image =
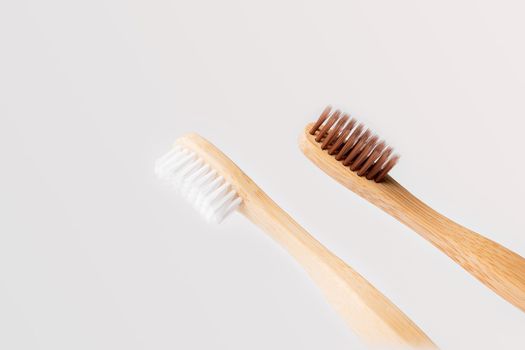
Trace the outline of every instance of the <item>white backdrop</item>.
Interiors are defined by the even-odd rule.
[[[362,349],[360,342],[329,307],[298,265],[278,246],[238,214],[217,227],[206,224],[185,202],[159,183],[153,175],[153,162],[182,134],[195,130],[219,146],[311,233],[379,288],[444,349],[525,348],[525,314],[495,295],[416,234],[340,186],[310,164],[297,148],[298,133],[329,103],[355,115],[393,145],[403,157],[391,174],[427,203],[452,218],[525,256],[523,229],[525,77],[524,6],[522,2],[464,1],[427,2],[415,1],[130,1],[45,1],[3,1],[0,5],[0,154],[2,165],[0,194],[0,349]]]

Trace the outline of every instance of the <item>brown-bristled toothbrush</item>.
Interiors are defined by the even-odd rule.
[[[155,170],[158,176],[173,185],[204,217],[207,221],[219,222],[232,212],[236,210],[258,226],[288,251],[305,270],[321,290],[328,301],[347,323],[351,329],[367,343],[384,347],[419,348],[434,348],[432,341],[405,315],[391,302],[360,275],[327,249],[305,230],[263,192],[248,176],[217,148],[197,134],[190,134],[178,139],[173,149],[157,161]]]
[[[348,115],[338,111],[331,112],[331,108],[327,107],[316,122],[307,125],[299,140],[301,150],[310,160],[335,180],[386,212],[418,233],[451,258],[480,281],[509,302],[525,312],[525,259],[499,244],[458,224],[437,212],[418,199],[387,174],[399,159],[388,146],[369,130]]]

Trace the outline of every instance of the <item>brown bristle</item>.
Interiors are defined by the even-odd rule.
[[[347,166],[359,176],[363,176],[370,180],[377,182],[383,181],[388,173],[395,165],[399,159],[399,155],[393,154],[393,149],[387,145],[362,124],[358,124],[356,120],[337,110],[331,113],[331,107],[327,106],[324,110],[319,118],[310,130],[310,134],[315,136],[315,140],[321,144],[321,148],[333,156],[345,166]]]

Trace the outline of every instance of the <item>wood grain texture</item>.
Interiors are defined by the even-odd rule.
[[[421,348],[434,348],[432,341],[404,314],[391,302],[360,275],[327,249],[307,232],[273,201],[225,155],[210,143],[196,134],[190,134],[179,139],[177,143],[194,151],[231,183],[244,201],[238,210],[251,221],[262,229],[290,253],[305,270],[320,289],[333,308],[339,313],[353,331],[368,344],[382,347]]]
[[[393,179],[388,176],[384,182],[377,183],[358,176],[320,148],[319,145],[309,133],[312,123],[306,127],[299,140],[300,148],[307,157],[327,174],[346,187],[386,212],[418,233],[451,258],[480,281],[509,302],[525,312],[525,259],[519,255],[491,240],[456,223],[435,211],[418,199]]]

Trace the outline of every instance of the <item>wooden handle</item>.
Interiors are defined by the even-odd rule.
[[[434,348],[433,343],[420,329],[391,302],[360,275],[328,250],[308,233],[285,212],[272,201],[251,179],[219,150],[198,135],[192,134],[177,141],[198,154],[232,184],[243,199],[239,211],[255,224],[260,227],[291,254],[307,272],[322,291],[328,301],[343,318],[354,332],[368,344],[392,347],[396,346],[418,348]]]
[[[383,183],[377,183],[358,176],[353,172],[322,150],[312,136],[307,132],[311,126],[307,126],[300,140],[300,146],[304,154],[320,168],[341,184],[380,208],[414,230],[450,257],[480,281],[502,297],[525,312],[525,259],[497,243],[456,223],[435,211],[414,196],[389,176]]]
[[[326,298],[335,310],[339,313],[352,329],[368,343],[372,345],[415,347],[432,348],[433,344],[427,336],[406,316],[391,302],[360,275],[323,246],[308,233],[261,191],[253,201],[258,204],[242,206],[240,210],[247,218],[260,227],[284,247],[302,266],[321,290]]]

